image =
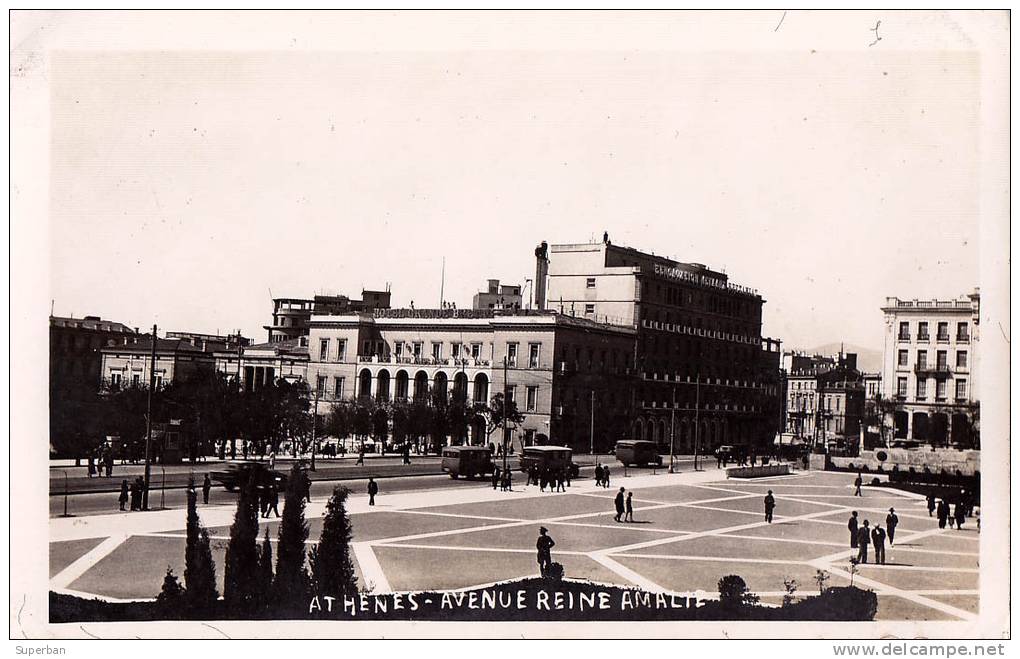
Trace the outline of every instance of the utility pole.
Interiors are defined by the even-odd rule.
[[[698,461],[700,449],[700,370],[697,375],[696,388],[695,419],[695,448],[694,465],[695,471],[699,471],[699,466]]]
[[[151,465],[152,421],[152,397],[155,384],[156,353],[157,335],[157,327],[154,323],[152,332],[150,372],[149,385],[147,400],[147,405],[146,426],[147,424],[145,451],[144,482],[144,486],[142,494],[142,510],[148,510],[148,496],[150,483]]]
[[[674,473],[674,454],[675,432],[675,418],[676,396],[676,386],[674,383],[672,394],[671,416],[670,431],[670,444],[669,473]]]
[[[310,470],[314,472],[316,469],[316,457],[317,429],[317,423],[318,415],[317,413],[319,397],[319,389],[318,384],[316,381],[313,408],[313,419],[311,443],[311,459]]]
[[[594,456],[594,420],[595,398],[595,393],[594,388],[591,392],[590,419],[590,443],[591,441],[590,453]]]
[[[510,402],[509,398],[508,367],[508,357],[504,357],[504,398],[503,403],[504,407],[503,412],[503,438],[502,465],[503,473],[505,473],[508,467],[507,461],[508,459],[508,451],[510,439],[509,434],[510,432],[507,418]]]

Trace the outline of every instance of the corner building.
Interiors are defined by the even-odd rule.
[[[696,263],[683,263],[609,243],[607,235],[602,243],[541,246],[536,251],[539,273],[548,270],[547,292],[536,298],[537,306],[597,322],[635,327],[634,419],[630,436],[655,441],[665,450],[673,439],[677,452],[708,452],[720,444],[770,444],[783,421],[779,341],[761,337],[763,299],[756,291],[730,282],[725,274]]]
[[[609,450],[616,441],[627,437],[633,412],[632,387],[636,330],[547,311],[520,311],[436,309],[377,309],[366,313],[312,317],[310,321],[308,380],[318,390],[319,414],[324,416],[334,400],[371,398],[381,403],[397,400],[427,400],[433,392],[465,391],[469,401],[487,402],[504,389],[526,418],[510,437],[515,448],[546,443],[569,445],[578,451]],[[471,421],[466,442],[475,445],[500,442],[499,436],[486,436],[484,419],[477,417]],[[594,408],[591,393],[596,392]]]

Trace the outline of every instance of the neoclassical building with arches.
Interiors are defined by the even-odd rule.
[[[308,380],[317,391],[321,416],[334,401],[369,398],[382,403],[398,400],[430,401],[435,394],[448,396],[465,391],[468,401],[488,403],[496,393],[506,392],[526,418],[510,435],[515,448],[538,443],[563,444],[582,450],[595,446],[604,450],[629,434],[633,400],[635,330],[550,311],[439,309],[378,309],[370,312],[310,318]],[[484,419],[473,418],[466,441],[474,445],[500,441],[485,434]]]

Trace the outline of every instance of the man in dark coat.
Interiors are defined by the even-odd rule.
[[[890,507],[889,514],[886,518],[886,526],[888,530],[888,537],[890,546],[894,544],[894,539],[896,528],[898,525],[898,517],[895,513],[895,509]],[[878,547],[876,543],[876,560],[877,556]],[[880,529],[876,524],[876,530]]]
[[[496,490],[500,482],[501,471],[499,466],[496,466],[493,471],[491,482],[493,490]]]
[[[610,469],[608,465],[603,467],[603,486],[607,488],[610,487]]]
[[[603,481],[603,469],[601,465],[597,464],[594,471],[595,475],[595,483],[596,487],[601,486]]]
[[[545,527],[540,527],[538,539],[536,545],[538,556],[537,556],[541,574],[545,576],[548,568],[552,562],[551,557],[551,548],[556,545],[552,538],[547,535],[548,531]]]
[[[625,494],[624,496],[625,489],[621,486],[615,498],[615,504],[616,514],[614,518],[616,522],[621,522],[621,519],[625,512]]]
[[[875,528],[871,531],[871,539],[874,546],[874,555],[876,564],[885,564],[885,544],[886,532],[882,529],[880,525],[876,524]]]
[[[949,507],[945,500],[940,500],[938,503],[936,512],[938,520],[938,527],[943,530],[946,526],[947,520],[949,516]]]
[[[210,476],[207,472],[204,477],[202,486],[203,500],[203,504],[208,504],[211,487],[211,481]]]
[[[854,481],[855,490],[853,496],[859,496],[863,497],[861,489],[863,482],[862,476],[860,471]]]
[[[367,489],[369,496],[369,505],[374,507],[375,503],[375,497],[378,492],[378,486],[374,479],[370,476],[368,484]]]
[[[868,546],[871,540],[871,532],[868,520],[864,520],[863,524],[858,531],[858,544],[859,548],[858,559],[859,563],[866,564],[868,560]]]
[[[628,492],[626,497],[625,506],[625,521],[629,522],[633,522],[633,504],[632,500],[633,492]]]
[[[124,479],[121,484],[121,488],[119,498],[119,509],[124,512],[125,509],[125,505],[129,500],[129,488],[128,481]]]
[[[274,484],[268,485],[265,490],[266,502],[264,517],[268,518],[271,511],[275,514],[276,518],[281,516],[278,510],[278,489],[275,483]]]
[[[936,507],[935,497],[930,491],[926,498],[929,517],[932,517]]]
[[[765,522],[772,523],[773,519],[773,512],[776,505],[772,490],[768,490],[767,495],[764,500]]]
[[[965,521],[965,516],[966,510],[965,506],[961,501],[957,501],[954,508],[954,515],[956,523],[957,530],[962,530],[962,527]]]
[[[858,548],[858,515],[857,511],[852,511],[850,519],[848,521],[847,527],[850,534],[850,548]]]

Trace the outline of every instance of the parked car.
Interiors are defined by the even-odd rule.
[[[496,466],[492,459],[492,454],[488,447],[478,446],[451,446],[443,448],[441,467],[443,471],[449,474],[451,478],[456,479],[462,475],[468,478],[475,477],[480,477],[494,472]]]
[[[747,447],[742,445],[720,445],[714,452],[714,456],[718,459],[722,459],[728,463],[733,462],[739,462],[741,458],[745,458],[748,454]]]
[[[251,477],[255,477],[257,486],[267,486],[274,483],[281,492],[286,489],[287,476],[283,473],[269,468],[265,463],[254,461],[238,461],[226,463],[223,470],[211,472],[211,480],[221,483],[227,491],[234,491],[245,484]]]
[[[645,440],[621,440],[616,443],[615,450],[615,458],[626,466],[645,466],[649,465],[662,466],[662,458],[658,453],[657,446],[654,442]]]
[[[547,469],[554,472],[564,468],[569,469],[570,477],[577,477],[579,473],[579,467],[572,460],[572,449],[561,446],[530,446],[523,449],[520,458],[520,471],[527,473],[533,466],[540,471]]]

